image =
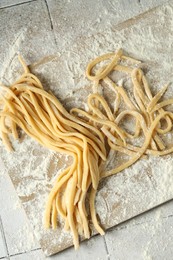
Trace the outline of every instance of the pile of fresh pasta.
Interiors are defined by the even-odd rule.
[[[133,164],[143,156],[150,155],[165,155],[173,152],[173,147],[168,147],[165,143],[163,137],[172,130],[173,113],[164,109],[169,105],[173,104],[173,99],[164,100],[163,96],[167,89],[167,85],[160,90],[156,95],[152,94],[150,87],[144,74],[139,65],[140,62],[130,57],[124,55],[121,49],[114,53],[105,54],[90,62],[86,70],[86,76],[92,82],[93,92],[88,97],[87,103],[88,107],[87,111],[78,108],[74,108],[69,112],[65,109],[56,97],[50,92],[45,91],[39,79],[29,71],[29,68],[20,56],[19,59],[24,68],[24,72],[20,78],[10,86],[0,86],[0,132],[3,143],[9,151],[13,150],[9,137],[11,134],[15,139],[19,139],[18,130],[20,128],[28,135],[42,145],[57,152],[67,154],[73,158],[73,163],[58,175],[47,199],[46,208],[44,218],[44,224],[46,228],[56,228],[59,217],[64,221],[64,230],[70,230],[73,236],[73,242],[76,249],[79,245],[79,234],[89,239],[90,235],[89,219],[91,219],[96,231],[103,236],[104,232],[97,219],[95,207],[95,198],[100,180],[104,178],[120,172]],[[105,166],[109,153],[113,151],[119,152],[128,156],[128,160],[123,162],[115,168],[107,171]],[[131,81],[132,87],[130,95],[123,85],[117,84],[113,79],[113,74],[119,72],[127,74]],[[109,105],[99,89],[105,87],[110,88],[114,93],[114,103]],[[133,121],[133,133],[122,126],[128,116]],[[142,136],[140,145],[136,145],[131,141]],[[89,202],[86,206],[86,198],[89,194]],[[89,205],[89,217],[86,209]]]

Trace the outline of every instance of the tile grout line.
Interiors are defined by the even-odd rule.
[[[55,35],[53,23],[50,11],[49,6],[47,0],[44,0],[46,5],[47,10],[49,19],[50,20],[50,24],[51,30],[53,31],[54,41],[57,48],[56,36]]]
[[[105,248],[107,255],[107,260],[110,260],[110,257],[107,245],[105,237],[105,234],[103,237]]]
[[[38,1],[36,0],[28,0],[28,1],[14,4],[5,6],[4,7],[0,7],[0,10],[8,8],[11,8],[17,6],[22,5],[33,2]]]
[[[6,239],[4,230],[2,221],[1,216],[0,214],[0,230],[2,234],[4,244],[6,253],[8,255],[5,257],[9,257],[9,253]]]
[[[32,249],[28,251],[20,252],[22,253],[10,254],[9,256],[11,257],[25,254],[27,253],[37,251],[42,249],[40,248],[35,248],[37,249]],[[1,259],[1,258],[0,257],[0,259]],[[3,259],[3,258],[2,257],[2,259]]]
[[[46,7],[47,9],[50,22],[51,28],[53,31],[53,24],[50,12],[47,0],[45,0]]]

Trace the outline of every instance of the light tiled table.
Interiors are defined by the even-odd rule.
[[[163,260],[171,260],[173,253],[173,202],[171,201],[146,213],[118,226],[107,232],[106,237],[97,236],[86,242],[82,243],[80,249],[76,252],[71,248],[49,259],[88,259],[99,260],[103,259],[138,260],[146,259]],[[0,46],[0,64],[4,62],[5,57],[9,57],[18,51],[16,42],[14,43],[11,53],[7,53],[10,45],[18,32],[20,37],[20,30],[25,27],[28,31],[28,35],[27,50],[22,50],[32,63],[32,58],[38,59],[46,55],[51,55],[53,52],[60,51],[58,43],[64,32],[63,28],[58,28],[58,19],[63,19],[69,14],[64,11],[62,14],[59,10],[63,7],[65,1],[47,0],[48,1],[36,0],[31,1],[23,0],[0,0],[0,33],[1,37]],[[39,259],[44,259],[44,256],[30,229],[25,213],[21,206],[10,179],[8,175],[0,175],[0,259],[22,260]],[[125,0],[121,1],[113,1],[108,1],[110,6],[117,6],[119,13],[124,12],[126,20],[157,5],[166,1],[129,1]],[[93,15],[91,7],[95,9],[101,0],[93,1],[79,1],[79,6],[85,4],[85,8]],[[125,17],[120,15],[117,19],[117,23],[122,22]],[[74,15],[79,16],[85,13],[81,11],[81,14],[75,13],[79,11],[74,10]],[[38,46],[43,46],[48,44],[49,48],[38,48]],[[70,37],[69,45],[74,40],[73,37]],[[74,1],[68,1],[72,6]],[[37,40],[37,45],[34,44]]]

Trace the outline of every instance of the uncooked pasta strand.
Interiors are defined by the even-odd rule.
[[[150,112],[154,109],[153,108],[156,104],[166,91],[168,87],[168,85],[167,85],[162,88],[164,89],[162,89],[153,97],[148,106],[147,111]]]
[[[116,55],[114,54],[110,54],[112,53],[104,55],[97,58],[88,65],[86,71],[86,75],[88,79],[93,80],[99,80],[103,78],[105,78],[106,75],[110,73],[115,66],[122,55],[122,51],[121,49],[117,51]],[[98,63],[104,60],[111,58],[112,57],[113,57],[112,61],[108,65],[101,73],[94,76],[91,75],[91,71],[94,66]]]
[[[114,129],[115,129],[116,132],[124,143],[125,143],[124,134],[123,136],[123,131],[121,130],[120,129],[116,124],[111,121],[98,118],[89,114],[86,112],[76,108],[72,109],[71,110],[72,113],[76,112],[84,115],[90,119],[91,121],[99,123],[105,125]]]
[[[92,221],[95,227],[99,234],[100,233],[102,235],[106,234],[105,233],[98,223],[98,221],[96,215],[95,207],[94,203],[96,194],[96,190],[95,190],[92,188],[90,195],[90,209]]]

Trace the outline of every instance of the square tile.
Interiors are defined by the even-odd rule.
[[[25,210],[18,208],[20,209],[13,210],[6,212],[1,212],[1,215],[3,227],[7,244],[9,254],[11,255],[20,253],[28,251],[32,249],[38,248],[40,247],[37,241],[34,236],[33,232],[30,227],[28,220],[24,211]]]

